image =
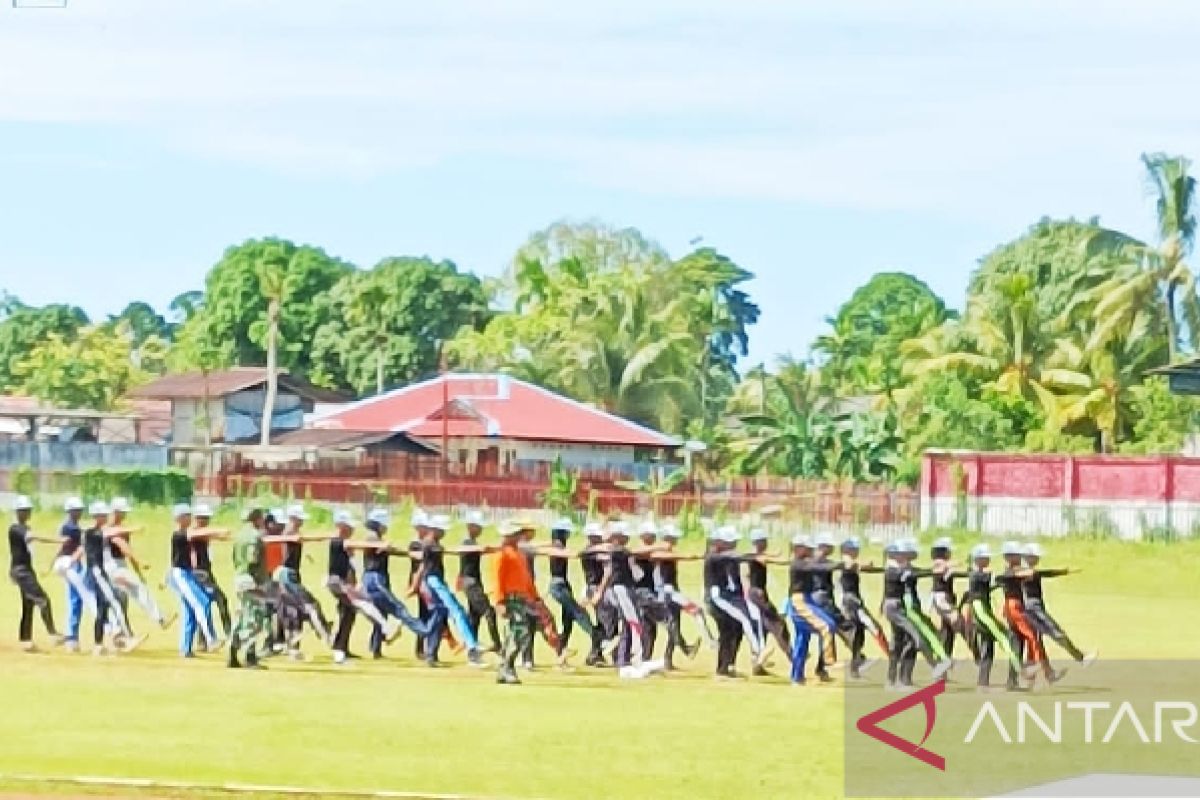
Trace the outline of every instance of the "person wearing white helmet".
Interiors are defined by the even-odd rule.
[[[761,667],[762,648],[750,619],[741,572],[741,558],[735,549],[740,536],[733,526],[722,526],[715,531],[709,552],[705,557],[704,574],[706,592],[718,630],[718,651],[716,673],[718,678],[737,678],[735,666],[743,636],[749,641],[755,666]]]
[[[619,641],[619,614],[614,606],[605,599],[599,591],[599,586],[603,580],[609,551],[608,534],[604,525],[598,522],[588,522],[583,529],[587,543],[579,553],[585,584],[583,596],[585,604],[594,609],[597,634],[593,639],[591,649],[585,660],[587,666],[607,666],[604,650],[606,644],[613,649]]]
[[[972,548],[970,555],[971,561],[964,607],[965,638],[972,643],[978,667],[977,688],[984,691],[989,687],[996,646],[999,645],[1012,666],[1020,671],[1021,665],[1009,644],[1008,633],[1003,623],[996,617],[991,600],[991,592],[997,587],[990,567],[991,553],[987,545],[981,544]]]
[[[645,660],[643,623],[635,600],[632,556],[628,548],[628,526],[622,522],[610,524],[610,548],[603,576],[597,592],[615,605],[623,624],[616,659],[620,677],[641,678],[662,667],[662,664]],[[592,605],[596,604],[600,598],[592,597]]]
[[[707,616],[703,608],[692,601],[679,590],[678,566],[681,561],[701,560],[704,556],[682,554],[676,548],[682,533],[676,525],[668,524],[662,530],[663,546],[653,554],[657,567],[660,596],[674,619],[668,629],[678,632],[678,638],[669,639],[664,655],[664,666],[667,671],[674,670],[673,657],[676,647],[683,650],[690,659],[695,656],[699,646],[688,645],[683,639],[681,629],[681,613],[690,615],[710,649],[716,649],[717,642],[709,628]]]
[[[193,657],[194,640],[198,629],[204,640],[204,646],[207,651],[217,650],[219,640],[212,622],[210,597],[194,579],[191,541],[190,536],[193,520],[191,507],[186,504],[177,504],[172,511],[176,526],[170,540],[170,565],[167,582],[168,586],[179,598],[181,626],[180,655],[185,658]]]
[[[303,506],[298,504],[289,507],[286,512],[287,522],[284,531],[273,540],[283,545],[284,555],[282,562],[273,572],[272,578],[280,588],[280,609],[279,620],[289,656],[297,660],[303,658],[299,647],[303,632],[303,624],[306,619],[321,641],[333,651],[333,633],[325,613],[312,592],[303,585],[301,574],[304,544],[310,542],[329,542],[330,535],[308,535],[303,532],[303,525],[309,518]]]
[[[910,685],[918,651],[923,653],[926,646],[933,656],[935,663],[935,680],[943,675],[942,664],[947,671],[953,663],[943,646],[932,621],[924,611],[919,590],[919,580],[927,578],[933,578],[931,569],[917,567],[914,563],[919,554],[919,546],[916,538],[905,538],[900,545],[906,563],[905,582],[904,613],[916,630],[920,637],[915,646],[907,649],[905,659],[901,666],[904,685]]]
[[[127,651],[137,646],[144,638],[134,639],[106,569],[107,544],[105,534],[110,512],[108,505],[105,501],[95,501],[88,508],[93,523],[83,534],[83,549],[88,585],[96,600],[96,610],[93,630],[94,634],[94,654],[99,655],[106,653],[105,636],[110,627],[114,630],[114,647]]]
[[[890,645],[881,625],[870,612],[861,592],[861,574],[881,574],[883,570],[872,563],[862,564],[859,560],[861,545],[856,537],[851,536],[840,542],[841,570],[839,579],[841,590],[841,610],[851,629],[850,638],[851,659],[848,668],[849,678],[860,679],[875,661],[864,656],[864,647],[867,633],[877,643],[885,659],[890,656]]]
[[[425,593],[420,591],[418,576],[421,564],[420,557],[424,540],[429,530],[430,515],[421,508],[415,507],[410,515],[409,520],[412,536],[407,545],[407,552],[409,559],[409,569],[407,591],[407,596],[415,596],[417,605],[417,616],[425,627],[432,629],[437,621],[431,617]],[[420,660],[425,660],[428,646],[424,635],[418,634],[414,640],[414,656]],[[452,636],[443,624],[439,628],[445,636]]]
[[[68,615],[64,640],[66,648],[70,651],[77,651],[79,646],[79,629],[84,608],[94,615],[96,601],[84,578],[82,542],[83,532],[81,521],[84,510],[83,502],[77,497],[69,497],[64,504],[66,518],[61,527],[58,540],[60,545],[52,569],[66,584]]]
[[[152,621],[164,630],[170,624],[161,611],[144,577],[144,564],[133,551],[130,541],[130,535],[138,530],[124,523],[131,506],[124,497],[117,497],[109,504],[112,511],[112,522],[104,531],[108,546],[106,556],[106,571],[110,577],[122,612],[128,621],[128,600],[133,599]]]
[[[232,532],[226,529],[211,527],[213,512],[210,506],[204,503],[198,503],[193,506],[193,527],[188,531],[190,545],[192,550],[193,578],[210,597],[211,607],[215,608],[222,625],[222,630],[226,639],[232,635],[232,618],[227,597],[214,574],[210,552],[210,544],[212,540],[224,540],[229,538]]]
[[[652,520],[646,519],[638,527],[638,543],[629,549],[633,558],[634,596],[643,625],[643,659],[652,658],[657,639],[659,625],[667,627],[668,642],[678,643],[682,638],[675,624],[676,620],[660,596],[657,563],[652,556],[663,547],[658,543],[659,528]],[[695,652],[695,647],[684,644],[684,650],[689,653]]]
[[[1026,613],[1033,626],[1041,637],[1049,637],[1072,657],[1077,662],[1086,667],[1093,663],[1097,654],[1093,652],[1085,655],[1074,643],[1062,627],[1050,614],[1046,609],[1042,584],[1042,578],[1051,578],[1073,574],[1078,571],[1070,568],[1044,569],[1039,566],[1042,554],[1040,544],[1031,541],[1024,548],[1023,560],[1028,574],[1022,584]]]
[[[932,607],[939,621],[938,635],[947,657],[953,657],[954,641],[959,635],[965,639],[965,630],[962,616],[959,611],[958,599],[954,589],[954,580],[967,577],[968,573],[957,570],[952,560],[953,541],[948,537],[939,537],[932,545],[930,550],[932,579],[931,589]],[[973,647],[972,643],[968,642],[968,647]]]
[[[375,509],[370,512],[365,526],[367,530],[366,545],[363,561],[363,587],[374,604],[384,616],[393,616],[421,640],[430,633],[430,627],[424,621],[412,615],[404,604],[392,591],[390,579],[390,557],[397,556],[411,558],[411,553],[406,549],[393,547],[385,538],[390,522],[390,516],[385,509]],[[378,624],[373,627],[369,642],[373,658],[383,658],[382,647],[387,637],[384,628]]]
[[[500,654],[502,643],[495,609],[488,595],[482,573],[482,557],[486,554],[495,552],[496,548],[484,545],[479,541],[484,529],[484,515],[475,509],[466,516],[466,537],[459,546],[459,573],[456,587],[465,594],[467,602],[468,622],[476,639],[480,636],[480,623],[486,622],[492,646],[492,652]]]
[[[840,566],[832,563],[819,563],[814,557],[815,545],[810,537],[798,534],[792,538],[793,551],[789,566],[788,608],[795,630],[795,637],[791,655],[791,682],[800,686],[806,682],[805,671],[809,644],[814,633],[818,636],[819,648],[815,672],[820,682],[827,683],[833,680],[828,671],[837,665],[837,661],[834,638],[838,633],[837,624],[824,605],[817,602],[814,594],[822,584],[818,583],[818,577],[829,577]]]
[[[466,611],[446,585],[444,560],[447,550],[441,542],[450,526],[449,516],[442,514],[430,516],[425,527],[425,534],[421,543],[420,564],[414,581],[428,608],[428,620],[433,631],[426,640],[426,662],[431,666],[437,666],[443,630],[452,619],[466,647],[469,663],[474,666],[482,666],[482,651],[469,623]]]
[[[52,607],[49,598],[41,584],[33,567],[31,544],[39,542],[50,544],[58,543],[52,538],[35,536],[29,527],[33,506],[31,499],[25,496],[18,496],[13,505],[15,520],[10,526],[8,533],[11,561],[9,575],[11,580],[18,589],[21,600],[21,614],[19,624],[19,640],[21,648],[29,653],[35,651],[33,636],[33,609],[37,609],[47,632],[58,645],[64,641],[58,633],[54,623]]]
[[[757,637],[765,643],[768,633],[772,637],[782,653],[790,660],[791,644],[786,625],[769,595],[767,563],[783,563],[783,561],[766,553],[769,539],[766,529],[754,528],[749,535],[752,552],[745,557],[747,589],[747,606]],[[765,667],[757,666],[754,672],[765,673]]]
[[[1023,675],[1021,670],[1010,667],[1007,684],[1009,690],[1017,690],[1022,676],[1030,681],[1035,679],[1039,671],[1049,685],[1059,681],[1061,673],[1053,669],[1045,654],[1041,639],[1028,614],[1025,604],[1024,583],[1031,573],[1023,566],[1024,547],[1016,541],[1006,541],[1001,547],[1001,554],[1005,562],[1005,571],[995,577],[1004,594],[1003,614],[1009,631],[1009,644],[1020,662],[1032,662],[1030,670]]]
[[[569,560],[582,557],[582,553],[568,547],[568,541],[574,529],[574,523],[569,518],[563,517],[552,523],[550,530],[551,544],[540,549],[541,554],[547,556],[550,575],[548,593],[560,606],[560,620],[558,656],[561,665],[565,666],[570,655],[569,642],[574,628],[577,624],[589,638],[589,654],[596,651],[602,642],[599,626],[593,622],[583,605],[578,602],[569,579]]]
[[[333,656],[335,664],[344,664],[350,657],[350,640],[356,616],[361,614],[383,629],[387,638],[392,639],[399,633],[400,627],[397,622],[386,618],[357,584],[353,555],[356,550],[365,550],[369,546],[364,542],[356,542],[351,538],[357,524],[350,512],[339,510],[332,515],[336,533],[328,542],[328,562],[326,587],[338,603],[338,621],[333,643]]]
[[[938,641],[931,631],[923,633],[914,620],[913,602],[916,598],[916,583],[918,578],[929,576],[929,571],[915,568],[912,562],[918,550],[915,541],[904,539],[887,546],[888,563],[884,575],[884,589],[883,614],[892,627],[892,650],[888,666],[887,689],[901,690],[912,686],[916,656],[919,651],[931,668],[934,681],[940,680],[953,664],[948,659],[936,657],[932,643]]]

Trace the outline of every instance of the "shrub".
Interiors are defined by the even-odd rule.
[[[193,479],[183,470],[171,468],[160,470],[114,470],[95,468],[77,473],[79,493],[88,497],[110,498],[116,496],[124,496],[135,502],[146,504],[170,504],[176,502],[190,501],[194,492]]]

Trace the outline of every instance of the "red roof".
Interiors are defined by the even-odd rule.
[[[455,437],[496,437],[527,440],[663,447],[679,445],[674,438],[534,385],[508,376],[452,373],[357,402],[315,421],[314,427],[361,431],[403,431],[417,437],[436,439],[442,435],[444,408],[448,435]]]

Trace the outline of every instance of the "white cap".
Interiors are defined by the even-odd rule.
[[[109,506],[105,501],[98,501],[91,502],[89,506],[88,512],[90,516],[94,516],[107,515],[111,513]]]
[[[791,542],[793,546],[800,546],[812,549],[813,547],[813,542],[811,538],[801,533],[797,533],[792,537]]]
[[[584,527],[583,531],[585,536],[589,538],[604,538],[604,528],[599,522],[589,522]]]
[[[386,526],[390,523],[390,514],[385,508],[375,508],[370,511],[367,516],[367,521],[376,524]]]
[[[267,513],[276,523],[283,522],[286,517],[286,514],[283,508],[272,508]]]
[[[485,522],[483,513],[478,510],[471,510],[466,516],[465,521],[467,525],[480,526],[480,527],[484,526]]]
[[[644,520],[639,526],[639,535],[658,535],[658,529],[655,523],[651,520]]]
[[[752,542],[765,541],[769,538],[767,532],[761,528],[753,528],[749,534],[749,540]]]
[[[717,539],[727,543],[736,543],[741,539],[741,535],[734,526],[722,526],[717,532]]]
[[[339,509],[333,513],[333,523],[336,525],[344,525],[352,528],[356,527],[356,522],[350,512],[345,510]]]
[[[1030,557],[1042,557],[1042,550],[1039,544],[1035,542],[1030,542],[1025,545],[1024,555]]]
[[[187,504],[175,504],[172,509],[172,517],[177,520],[179,517],[192,514],[192,507]]]
[[[498,529],[500,536],[505,538],[518,535],[522,530],[521,526],[510,520],[504,520],[499,524]]]
[[[990,558],[991,556],[990,550],[986,544],[979,544],[971,549],[971,559]]]
[[[33,504],[31,500],[28,496],[21,495],[16,497],[13,503],[13,507],[14,511],[29,510],[33,509]]]
[[[677,540],[682,537],[682,532],[674,523],[667,523],[662,528],[660,532],[662,537],[665,539]]]
[[[903,538],[898,543],[898,552],[913,555],[917,554],[919,551],[918,545],[915,539],[911,538]]]
[[[123,497],[114,497],[110,502],[110,507],[113,512],[118,512],[127,513],[131,511],[131,506],[127,498]]]
[[[1001,548],[1001,554],[1006,556],[1009,555],[1023,555],[1023,547],[1016,541],[1010,540],[1005,542],[1004,542]]]
[[[815,544],[819,546],[826,546],[833,547],[836,541],[834,536],[831,532],[823,531],[818,533],[815,539]]]
[[[933,542],[932,547],[934,549],[942,549],[951,550],[953,545],[952,540],[948,537],[940,537]]]
[[[209,505],[204,503],[197,503],[192,508],[192,512],[194,516],[198,517],[211,518],[213,515],[212,511]]]
[[[574,524],[571,519],[564,517],[559,517],[551,526],[551,531],[565,531],[569,533],[574,531]]]
[[[289,507],[287,511],[287,517],[301,521],[305,521],[309,518],[302,505],[297,504]]]
[[[432,529],[444,532],[450,528],[450,520],[448,516],[444,514],[437,514],[428,518],[426,525]]]
[[[84,505],[81,499],[77,497],[68,497],[64,503],[64,510],[68,512],[75,511],[79,511],[84,509]]]
[[[413,527],[425,527],[428,523],[428,516],[421,508],[415,508],[410,517],[410,525]]]

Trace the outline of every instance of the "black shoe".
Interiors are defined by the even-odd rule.
[[[752,674],[757,677],[764,677],[772,675],[766,668],[761,665],[755,665],[752,670]]]
[[[817,677],[821,683],[831,683],[835,680],[826,672],[820,672]]]
[[[353,653],[347,652],[344,657],[348,660],[361,660],[362,657],[358,655]]]

